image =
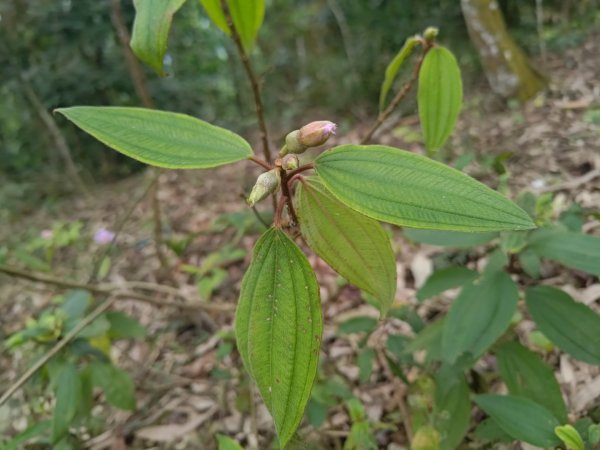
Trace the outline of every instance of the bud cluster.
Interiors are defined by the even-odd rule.
[[[262,200],[279,189],[281,184],[281,179],[279,169],[276,168],[260,175],[257,179],[256,183],[253,188],[250,195],[247,200],[248,206],[253,206],[258,202]]]
[[[280,152],[281,157],[287,154],[300,154],[310,147],[316,147],[322,145],[328,140],[330,136],[335,134],[337,126],[333,122],[327,121],[314,121],[304,126],[298,130],[294,130],[287,135],[285,139],[285,145]]]

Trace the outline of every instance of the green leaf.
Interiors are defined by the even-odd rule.
[[[452,266],[435,271],[431,276],[429,276],[423,285],[417,292],[416,297],[419,302],[437,295],[449,289],[460,287],[465,285],[475,280],[480,275],[475,271],[464,267]]]
[[[265,0],[227,0],[228,7],[231,15],[234,26],[240,36],[241,41],[246,51],[250,51],[254,46],[258,34],[263,22],[265,11]],[[229,36],[231,33],[221,6],[221,0],[199,0],[214,24]]]
[[[558,229],[541,229],[531,234],[529,246],[535,253],[541,257],[557,261],[568,267],[584,271],[596,275],[600,275],[600,237],[565,231]]]
[[[452,132],[462,106],[462,83],[460,69],[454,56],[449,50],[443,47],[433,47],[426,55],[419,73],[418,103],[420,120],[427,150],[434,151],[442,147]]]
[[[518,260],[524,272],[528,275],[533,278],[539,278],[541,274],[541,262],[539,256],[535,252],[530,249],[526,249],[526,250],[518,254]]]
[[[134,0],[134,4],[136,11],[130,46],[138,58],[150,66],[161,76],[165,75],[163,64],[164,57],[167,50],[167,42],[173,16],[182,6],[185,0]]]
[[[469,387],[462,374],[456,377],[437,376],[436,381],[434,427],[440,434],[440,450],[455,450],[463,439],[469,427],[471,412],[471,406],[469,394]]]
[[[373,367],[373,361],[375,357],[375,351],[370,348],[365,348],[358,353],[357,358],[357,365],[359,368],[359,379],[362,384],[366,383],[369,379],[371,375]]]
[[[585,450],[585,445],[582,438],[577,430],[571,425],[567,424],[568,425],[559,426],[555,428],[555,433],[561,440],[565,445],[567,449],[574,450]]]
[[[130,157],[154,166],[178,169],[210,168],[246,159],[252,155],[252,148],[244,139],[230,131],[183,114],[140,108],[116,107],[94,107],[80,106],[55,110],[62,114],[80,128],[106,145]]]
[[[485,244],[498,236],[498,233],[476,233],[470,232],[442,231],[434,230],[405,228],[403,231],[404,235],[411,241],[437,246],[455,248],[469,248]]]
[[[109,337],[113,340],[132,338],[139,338],[147,336],[147,329],[134,318],[122,312],[115,311],[106,313],[106,318],[110,324],[110,327],[108,333]]]
[[[424,425],[417,430],[410,445],[410,450],[436,450],[441,449],[440,444],[440,434],[436,429],[429,425]]]
[[[566,422],[568,419],[566,406],[562,397],[560,387],[551,368],[542,361],[540,357],[523,346],[516,342],[508,342],[499,347],[496,352],[499,373],[508,388],[510,394],[531,399],[549,410],[562,422]]]
[[[419,43],[419,38],[415,36],[413,37],[409,37],[405,42],[403,46],[386,68],[385,73],[384,80],[381,87],[380,94],[379,104],[380,112],[384,110],[386,98],[395,80],[399,70],[404,62],[412,53],[414,49]]]
[[[542,333],[559,348],[580,360],[591,364],[600,365],[600,316],[588,307],[573,300],[568,294],[561,290],[550,286],[536,286],[526,290],[526,302],[528,310],[536,324]]]
[[[600,424],[594,424],[590,425],[587,431],[588,431],[588,439],[591,445],[595,445],[599,443],[600,443]]]
[[[378,145],[367,146],[343,145],[322,153],[315,161],[315,168],[325,186],[341,201],[350,207],[370,217],[398,225],[419,228],[476,232],[531,228],[535,226],[527,214],[505,197],[459,171],[425,157],[394,148]]]
[[[255,246],[252,262],[247,270],[242,283],[235,322],[237,345],[245,367],[256,382],[260,393],[274,420],[281,447],[285,447],[299,425],[308,401],[317,370],[322,328],[321,308],[318,285],[314,273],[302,251],[280,229],[272,228],[263,234]]]
[[[56,398],[56,402],[53,414],[52,437],[53,444],[57,442],[65,436],[71,423],[75,417],[81,396],[81,383],[76,366],[72,363],[65,363],[60,371],[56,380],[56,388],[55,392]]]
[[[231,438],[221,434],[217,434],[218,448],[218,450],[243,450],[243,449],[235,440]]]
[[[555,417],[545,408],[529,399],[515,396],[507,396],[486,394],[476,396],[475,401],[504,431],[515,439],[543,448],[552,448],[560,443],[554,432],[554,428],[560,424]]]
[[[364,316],[358,316],[349,319],[339,325],[338,329],[341,334],[347,334],[363,332],[369,333],[373,331],[377,326],[378,322],[375,318]]]
[[[299,222],[301,231],[311,249],[344,278],[377,298],[382,315],[386,314],[393,302],[396,290],[396,265],[395,258],[388,236],[377,221],[356,212],[338,201],[323,185],[317,178],[313,177],[304,180],[297,188],[296,201]]]
[[[409,353],[424,349],[427,353],[427,360],[440,360],[442,357],[442,335],[444,327],[445,318],[434,321],[416,335],[414,339],[404,348],[405,353]]]
[[[480,423],[473,432],[473,435],[478,438],[486,441],[503,442],[510,442],[514,439],[509,435],[501,428],[498,425],[493,419],[487,418]]]
[[[525,231],[516,231],[514,232],[508,232],[502,233],[500,246],[503,252],[510,254],[517,254],[526,246],[528,239],[529,232]]]
[[[44,434],[51,429],[53,423],[49,420],[43,420],[45,421],[40,421],[33,424],[23,431],[15,436],[6,443],[0,443],[0,448],[3,450],[13,450],[18,449],[29,448],[21,445],[32,439],[39,436]]]
[[[454,301],[445,319],[442,335],[442,354],[445,361],[452,363],[463,353],[470,353],[473,357],[478,357],[501,336],[508,327],[517,305],[518,297],[518,288],[506,272],[495,272],[487,275],[465,287]]]
[[[106,402],[118,408],[126,410],[134,410],[136,405],[135,396],[135,387],[131,378],[127,372],[109,363],[103,363],[95,362],[89,365],[94,385],[100,386],[103,390],[106,398]]]

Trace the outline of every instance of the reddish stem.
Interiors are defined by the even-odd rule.
[[[248,159],[259,165],[267,170],[272,170],[273,168],[273,166],[267,162],[261,159],[254,156],[250,156]]]

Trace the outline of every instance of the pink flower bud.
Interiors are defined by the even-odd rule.
[[[335,134],[337,126],[333,122],[327,121],[315,121],[303,126],[299,131],[299,135],[298,139],[301,144],[307,147],[316,147],[322,145],[328,140],[330,136]]]
[[[108,244],[114,239],[115,235],[113,232],[105,228],[100,228],[95,234],[93,239],[96,244],[103,245]]]
[[[41,231],[40,236],[42,239],[47,240],[51,240],[53,236],[53,231],[49,229],[45,229]]]

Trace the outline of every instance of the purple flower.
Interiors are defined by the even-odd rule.
[[[49,229],[45,229],[40,232],[40,237],[45,240],[51,240],[53,236],[53,231]]]
[[[105,228],[99,228],[101,229],[97,230],[94,236],[94,241],[96,244],[103,245],[110,243],[114,239],[115,235],[113,232]]]

